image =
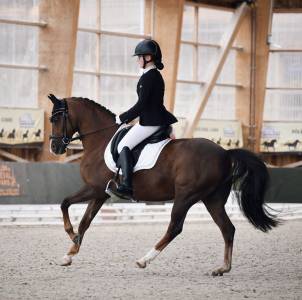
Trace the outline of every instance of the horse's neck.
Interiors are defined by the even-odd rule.
[[[80,113],[81,117],[79,121],[78,127],[80,135],[82,135],[82,140],[83,148],[85,152],[89,152],[94,150],[97,148],[100,152],[104,151],[106,146],[109,142],[117,128],[118,128],[111,116],[107,115],[106,112],[98,111],[92,111],[91,109],[83,108]]]

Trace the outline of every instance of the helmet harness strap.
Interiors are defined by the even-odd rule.
[[[143,55],[143,61],[144,61],[143,69],[145,69],[146,66],[147,65],[147,63],[151,62],[152,61],[152,58],[149,61],[146,60],[145,55]],[[151,57],[152,57],[152,56]]]

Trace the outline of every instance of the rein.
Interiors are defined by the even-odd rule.
[[[59,136],[51,135],[49,137],[50,140],[56,140],[61,139],[66,148],[72,141],[78,140],[82,140],[83,137],[89,135],[94,134],[98,132],[112,128],[116,126],[116,124],[103,128],[102,128],[85,133],[82,134],[78,133],[78,135],[70,139],[67,135],[67,121],[69,122],[72,129],[73,129],[73,127],[68,114],[68,107],[66,101],[67,100],[62,100],[64,106],[60,108],[55,110],[52,114],[50,118],[50,122],[55,122],[55,117],[58,115],[62,114],[63,116],[63,125],[62,132],[63,130],[63,135]]]
[[[78,139],[81,140],[82,138],[82,137],[96,133],[101,131],[115,127],[118,124],[115,124],[104,128],[102,128],[89,132],[81,134],[79,134],[75,137],[70,139],[70,142]]]

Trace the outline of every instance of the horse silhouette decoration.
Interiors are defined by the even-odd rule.
[[[234,185],[239,205],[247,219],[258,229],[266,232],[278,225],[278,220],[267,212],[264,203],[264,197],[269,177],[265,164],[253,153],[242,149],[226,150],[208,139],[176,139],[169,142],[162,151],[155,166],[149,170],[141,170],[134,173],[133,183],[135,199],[148,202],[163,201],[174,199],[170,223],[166,232],[160,241],[144,256],[136,261],[137,266],[144,268],[178,235],[182,232],[183,225],[188,211],[197,201],[202,201],[222,233],[225,243],[224,264],[212,272],[212,276],[221,275],[231,270],[233,242],[235,229],[225,211],[224,207],[230,193],[232,185]],[[65,230],[73,243],[67,254],[63,258],[62,265],[68,265],[72,263],[72,257],[78,253],[85,233],[93,219],[109,196],[105,192],[106,184],[114,175],[106,166],[104,160],[104,152],[108,143],[119,127],[115,122],[115,115],[107,109],[91,100],[80,98],[57,99],[54,95],[48,95],[53,104],[52,115],[50,119],[52,124],[51,151],[56,154],[63,154],[70,142],[77,138],[72,138],[74,133],[78,132],[83,144],[84,152],[80,166],[81,175],[85,183],[84,187],[74,195],[64,199],[61,205]],[[68,209],[70,205],[88,200],[88,206],[78,228],[78,232],[75,232],[69,218]]]
[[[278,140],[274,139],[270,141],[264,141],[262,144],[265,148],[268,152],[269,151],[271,147],[275,152],[275,143],[277,143],[277,141]]]
[[[293,142],[292,143],[290,142],[284,144],[285,146],[289,146],[288,147],[289,152],[293,147],[294,151],[296,149],[298,144],[301,143],[300,140],[296,139],[298,140],[296,140]]]

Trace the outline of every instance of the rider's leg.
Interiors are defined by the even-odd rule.
[[[119,143],[118,148],[118,153],[122,153],[121,152],[124,147],[128,147],[131,150],[137,145],[144,140],[150,136],[158,130],[159,130],[160,126],[143,126],[138,123],[132,127]]]
[[[132,174],[134,165],[133,164],[133,160],[131,150],[137,145],[145,139],[150,136],[158,130],[161,126],[142,126],[139,124],[135,124],[124,137],[119,144],[118,147],[119,156],[118,165],[122,170],[123,178],[121,184],[117,187],[117,192],[120,197],[123,197],[128,199],[132,198]]]

